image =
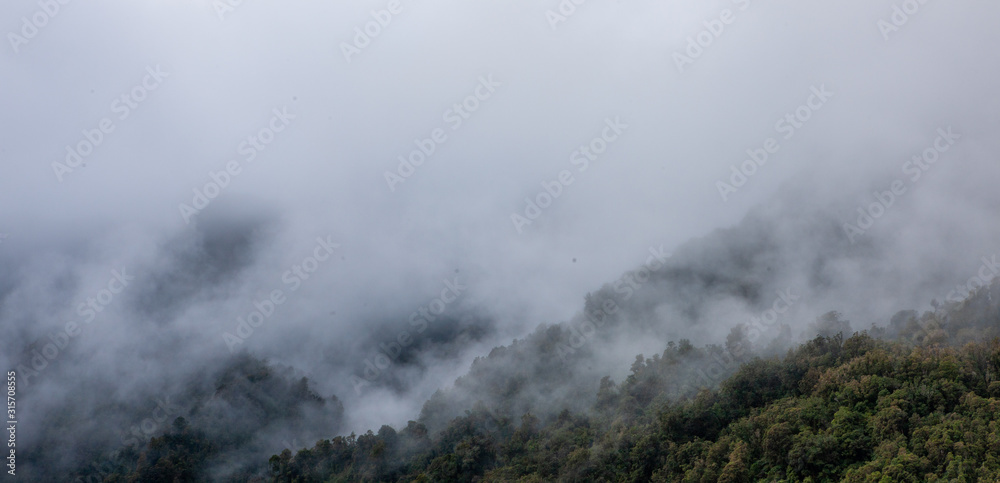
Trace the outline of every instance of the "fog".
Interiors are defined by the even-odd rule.
[[[25,2],[0,9],[8,44],[0,52],[0,253],[0,364],[19,371],[49,343],[61,345],[42,370],[19,376],[19,444],[28,469],[47,460],[42,435],[59,432],[71,457],[117,446],[117,431],[142,419],[168,394],[183,414],[193,403],[182,396],[245,350],[308,377],[318,395],[343,401],[344,420],[337,433],[359,432],[416,418],[428,397],[467,372],[474,359],[548,324],[580,320],[585,297],[662,254],[651,282],[638,287],[614,336],[595,344],[593,373],[622,377],[636,354],[660,352],[670,339],[720,344],[732,327],[759,316],[788,288],[800,296],[781,321],[806,338],[817,316],[838,309],[857,331],[886,321],[899,309],[929,310],[976,274],[997,248],[999,84],[993,23],[1000,6],[986,2],[861,2],[783,4],[745,0],[702,2],[448,2],[268,3],[191,0],[183,2]],[[388,368],[378,368],[377,354],[404,334],[407,346]],[[264,451],[278,452],[295,433],[262,436]],[[238,327],[255,312],[264,315],[257,327]],[[129,409],[101,419],[114,405]]]

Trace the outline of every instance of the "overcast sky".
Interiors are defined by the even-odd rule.
[[[134,380],[155,387],[157,378],[184,366],[230,354],[224,338],[271,291],[281,288],[289,301],[239,347],[297,365],[329,392],[351,389],[344,380],[328,381],[311,370],[339,359],[332,349],[371,353],[372,329],[431,305],[456,278],[468,287],[451,307],[483,311],[496,321],[492,338],[471,345],[402,407],[373,400],[357,427],[414,414],[435,386],[465,372],[470,359],[539,325],[567,320],[580,310],[583,295],[647,260],[650,248],[672,250],[682,243],[739,222],[754,207],[788,189],[815,193],[812,204],[842,203],[843,222],[857,222],[854,206],[866,206],[895,179],[905,180],[908,192],[876,231],[917,226],[908,238],[914,267],[934,254],[958,255],[940,238],[921,248],[926,234],[962,229],[970,241],[961,271],[974,270],[991,251],[1000,101],[995,2],[843,1],[839,2],[709,1],[460,1],[246,2],[232,8],[222,1],[129,2],[9,2],[0,9],[0,106],[0,361],[15,367],[30,343],[73,320],[84,321],[77,305],[100,292],[123,266],[135,281],[73,342],[80,365],[62,364],[66,375]],[[182,256],[195,234],[214,230],[224,239],[248,237],[246,258],[212,255],[210,261]],[[949,150],[915,182],[904,168],[911,157],[925,152],[950,127]],[[294,291],[283,276],[325,245],[337,246]],[[733,185],[733,168],[769,145],[773,153],[741,186]],[[194,208],[213,178],[225,184],[202,211]],[[421,148],[431,152],[410,173],[399,161]],[[524,199],[545,201],[545,185],[560,195],[537,214]]]

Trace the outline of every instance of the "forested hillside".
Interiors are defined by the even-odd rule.
[[[821,335],[782,354],[763,357],[753,352],[741,328],[735,328],[724,346],[695,347],[686,340],[668,344],[663,353],[636,357],[629,376],[620,382],[607,377],[593,381],[597,401],[589,407],[539,405],[537,411],[517,395],[524,379],[554,380],[570,368],[556,353],[564,335],[558,326],[541,328],[531,336],[479,360],[451,391],[458,391],[473,378],[477,387],[493,388],[459,417],[448,418],[447,390],[428,400],[420,417],[398,430],[386,424],[377,431],[319,440],[311,449],[287,449],[261,466],[226,475],[230,481],[320,482],[387,481],[537,482],[550,481],[815,481],[1000,481],[1000,331],[1000,283],[995,283],[960,302],[939,306],[936,312],[901,311],[883,326],[852,334]],[[234,443],[218,441],[180,417],[169,432],[154,439],[107,481],[194,481],[208,478],[204,461]],[[504,367],[537,351],[549,352],[549,371],[537,374],[485,369]],[[831,327],[846,324],[837,313],[828,313],[819,322]],[[307,383],[285,389],[309,400]],[[430,430],[446,418],[441,430]]]
[[[206,385],[192,387],[178,400],[197,401],[191,408],[178,407],[173,413],[181,412],[182,416],[171,416],[166,432],[138,442],[132,434],[123,434],[121,446],[109,453],[93,454],[91,464],[78,470],[74,476],[84,481],[190,481],[223,480],[244,481],[264,471],[268,442],[262,439],[264,434],[277,439],[286,434],[321,434],[335,430],[341,423],[344,408],[336,397],[324,399],[312,391],[306,378],[297,376],[291,368],[281,367],[243,354],[235,358]],[[260,464],[245,465],[245,456],[259,454]]]
[[[586,411],[565,411],[546,421],[528,412],[515,419],[485,405],[473,408],[432,437],[418,421],[399,432],[385,425],[376,433],[322,440],[313,448],[276,455],[269,460],[273,481],[706,481],[1000,481],[1000,427],[1000,342],[997,338],[999,284],[937,313],[900,312],[886,328],[845,335],[819,336],[780,357],[751,358],[717,388],[686,395],[681,388],[690,387],[692,361],[716,360],[721,368],[729,357],[739,357],[740,334],[737,329],[725,348],[695,349],[685,340],[648,359],[638,355],[627,379],[617,384],[605,377],[600,383],[595,406]]]

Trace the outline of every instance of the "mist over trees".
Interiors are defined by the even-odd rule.
[[[980,481],[1000,478],[1000,463],[993,457],[1000,441],[996,420],[1000,411],[1000,284],[996,281],[962,301],[920,314],[901,310],[887,326],[846,334],[821,335],[781,352],[774,347],[754,354],[740,328],[735,328],[724,346],[695,347],[687,340],[669,343],[663,352],[649,357],[637,356],[625,380],[615,381],[606,376],[572,395],[566,381],[579,378],[572,365],[556,364],[556,345],[572,336],[556,327],[542,327],[532,335],[479,359],[455,387],[428,400],[420,416],[398,429],[384,424],[378,431],[319,439],[312,447],[286,449],[268,459],[265,469],[258,464],[224,475],[230,481],[636,481]],[[110,481],[191,481],[206,478],[207,461],[228,445],[224,439],[211,438],[180,416],[169,431],[126,460]],[[302,382],[285,387],[290,395],[318,405],[323,402]],[[244,358],[246,381],[267,376],[267,364]],[[546,362],[529,375],[513,361],[531,358]],[[553,397],[544,398],[525,390],[527,382],[547,386]],[[480,397],[457,400],[449,396],[469,390],[471,380]],[[816,324],[843,324],[833,311],[818,318]]]
[[[996,475],[997,309],[1000,119],[998,2],[850,1],[781,3],[756,0],[623,1],[259,2],[228,0],[161,2],[34,0],[0,5],[6,43],[0,50],[0,360],[8,379],[8,469],[18,481],[200,482],[455,481],[992,481]]]
[[[190,387],[178,400],[193,401],[152,437],[110,453],[89,453],[72,475],[102,481],[444,481],[802,481],[806,479],[922,481],[930,475],[953,478],[992,478],[998,470],[989,459],[992,413],[979,413],[998,396],[1000,283],[976,290],[965,300],[934,302],[933,311],[902,310],[865,326],[836,311],[814,313],[811,320],[801,320],[802,298],[824,288],[824,267],[838,257],[865,257],[864,249],[839,254],[834,250],[801,262],[813,267],[815,288],[765,295],[788,273],[798,269],[778,240],[763,242],[752,234],[773,233],[774,226],[761,230],[762,218],[752,217],[735,229],[720,231],[679,250],[652,270],[646,265],[586,296],[582,313],[562,324],[542,324],[527,336],[474,359],[467,373],[432,395],[410,422],[387,421],[376,431],[342,434],[344,407],[336,395],[319,396],[307,378],[244,353]],[[631,366],[610,367],[620,350],[642,336],[661,340],[665,326],[657,322],[666,308],[693,326],[711,314],[713,303],[739,298],[758,316],[731,327],[714,342],[697,344],[686,338],[670,340],[649,357],[633,353]],[[949,449],[931,453],[925,448],[929,437],[944,430]],[[788,306],[787,313],[768,323],[767,308]],[[402,367],[420,361],[408,355],[397,361]],[[283,452],[267,452],[281,438]]]
[[[543,405],[514,415],[480,401],[447,424],[427,448],[427,426],[440,406],[432,399],[419,419],[398,434],[388,426],[361,436],[338,437],[294,453],[287,450],[270,458],[271,481],[910,481],[991,481],[1000,477],[1000,463],[993,457],[1000,441],[996,419],[1000,413],[1000,282],[994,282],[965,300],[919,316],[912,311],[900,311],[889,325],[851,334],[820,335],[777,356],[750,355],[719,384],[679,394],[675,391],[697,377],[686,368],[705,368],[710,353],[724,352],[719,346],[696,349],[685,339],[648,359],[638,355],[626,379],[617,383],[604,376],[590,407],[576,411],[565,405],[557,415]],[[835,312],[818,318],[816,324],[844,324]],[[744,342],[738,329],[726,345],[730,352]],[[504,357],[498,349],[489,358]]]

